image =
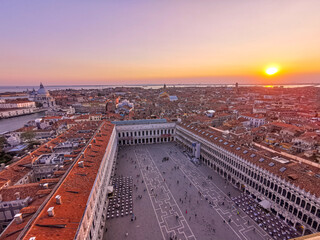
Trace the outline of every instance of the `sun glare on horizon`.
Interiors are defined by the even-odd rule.
[[[269,75],[273,75],[275,74],[280,70],[276,67],[268,67],[265,71],[266,74]]]

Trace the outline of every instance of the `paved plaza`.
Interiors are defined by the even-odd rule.
[[[195,166],[175,143],[164,144],[128,146],[120,147],[116,166],[115,177],[133,177],[133,211],[134,217],[127,215],[107,219],[104,239],[153,239],[188,239],[192,240],[219,239],[245,239],[249,240],[270,239],[272,238],[239,208],[238,210],[231,197],[238,197],[242,193],[229,184],[217,173],[205,166]],[[166,156],[169,160],[163,161]]]

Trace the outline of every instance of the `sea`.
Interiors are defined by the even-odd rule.
[[[77,90],[86,89],[95,89],[114,88],[119,87],[134,88],[155,89],[159,89],[163,87],[163,84],[148,84],[146,85],[45,85],[45,88],[50,91],[51,90],[58,90],[73,89]],[[40,86],[0,86],[0,93],[11,92],[25,92],[28,90],[33,90],[33,89],[37,90]],[[166,84],[167,87],[234,87],[236,84]],[[274,87],[292,88],[301,87],[312,87],[310,86],[320,87],[320,84],[288,84],[286,85],[271,85]],[[264,85],[257,85],[243,84],[239,84],[239,87],[243,86],[243,87],[266,86]]]

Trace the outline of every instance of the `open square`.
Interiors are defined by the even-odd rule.
[[[240,196],[241,192],[226,182],[218,173],[206,166],[197,166],[192,163],[182,149],[175,143],[149,145],[125,146],[119,148],[118,157],[116,165],[115,177],[122,176],[133,176],[133,203],[135,220],[131,221],[131,215],[107,220],[106,225],[107,230],[103,239],[124,239],[126,236],[131,239],[168,239],[177,235],[177,239],[251,239],[272,239],[265,231],[251,220],[249,216],[236,206],[231,198]],[[163,161],[163,157],[168,157],[169,161]]]

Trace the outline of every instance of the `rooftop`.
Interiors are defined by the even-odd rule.
[[[113,124],[118,125],[137,125],[142,124],[140,125],[147,124],[152,124],[167,123],[167,120],[165,119],[144,119],[140,120],[133,120],[117,121],[112,121]]]
[[[90,141],[91,147],[86,148],[83,157],[80,157],[74,165],[69,173],[34,221],[23,239],[26,239],[35,236],[39,239],[73,239],[76,234],[80,222],[81,222],[93,184],[95,180],[110,137],[114,127],[114,125],[109,122],[104,122],[100,129],[101,129],[101,133],[96,135],[94,140]],[[61,224],[65,226],[64,228],[45,228],[38,225],[52,225]],[[55,217],[49,217],[47,211],[50,207],[54,207]],[[62,199],[62,204],[57,206],[55,198],[59,194]],[[79,167],[77,162],[84,161],[84,168]]]

